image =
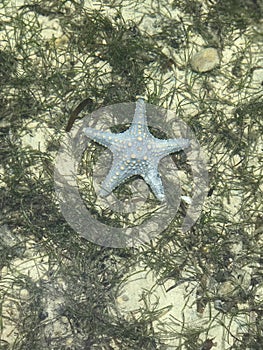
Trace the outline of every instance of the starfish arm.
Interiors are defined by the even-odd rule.
[[[101,185],[101,189],[99,193],[100,196],[105,197],[110,194],[113,190],[126,180],[137,173],[137,170],[128,166],[127,165],[127,161],[123,160],[122,162],[119,158],[113,160],[113,163],[111,168],[108,174],[104,180]]]
[[[154,143],[154,152],[155,156],[161,159],[169,154],[183,150],[189,147],[191,142],[187,139],[181,138],[177,139],[159,140],[155,142]]]
[[[142,175],[142,176],[147,184],[148,184],[159,201],[163,201],[165,200],[165,196],[164,191],[163,184],[157,168],[151,168],[151,169],[147,171],[147,173]]]
[[[135,136],[144,138],[144,140],[147,136],[151,136],[151,135],[148,128],[147,123],[146,111],[144,99],[141,98],[137,100],[136,105],[135,112],[131,127],[128,129],[130,134]]]
[[[100,144],[106,147],[111,147],[114,141],[115,135],[114,133],[97,130],[89,127],[85,127],[87,128],[84,128],[84,132],[87,137]]]

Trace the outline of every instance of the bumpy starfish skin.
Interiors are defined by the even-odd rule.
[[[144,99],[138,99],[136,103],[135,114],[130,128],[124,132],[116,134],[110,132],[106,132],[87,127],[84,131],[87,137],[104,146],[110,149],[113,154],[113,160],[111,168],[108,174],[102,184],[99,195],[103,197],[107,196],[118,186],[133,175],[140,175],[150,187],[158,200],[163,201],[165,197],[162,181],[158,172],[158,165],[160,160],[167,155],[184,149],[188,147],[190,143],[188,139],[174,139],[162,140],[154,137],[149,131],[147,124],[147,120]]]

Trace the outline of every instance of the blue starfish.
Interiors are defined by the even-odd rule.
[[[134,117],[130,128],[124,132],[116,134],[115,133],[100,131],[89,127],[83,128],[87,137],[104,146],[110,149],[113,154],[113,160],[111,168],[108,174],[102,184],[99,195],[105,197],[110,194],[113,190],[133,175],[140,175],[150,187],[159,201],[165,201],[165,196],[162,181],[158,172],[158,165],[160,160],[164,157],[170,154],[184,149],[188,147],[190,143],[188,139],[183,138],[163,140],[156,138],[150,133],[147,124],[147,120],[144,99],[137,99]]]

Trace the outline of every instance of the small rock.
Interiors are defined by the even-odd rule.
[[[219,55],[217,50],[213,48],[205,48],[196,53],[191,59],[190,62],[192,69],[197,72],[205,72],[209,71],[213,69],[217,66],[219,65],[220,61]]]
[[[214,338],[210,338],[212,339],[207,339],[202,345],[201,350],[209,350],[213,347],[217,345],[217,343],[213,342]]]
[[[218,294],[219,296],[224,298],[228,296],[232,295],[232,293],[236,290],[236,286],[230,281],[224,281],[220,286],[218,290]]]

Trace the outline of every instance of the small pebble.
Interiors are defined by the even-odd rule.
[[[213,48],[206,48],[204,49],[203,49],[198,52],[191,58],[190,63],[193,70],[200,73],[209,71],[213,69],[217,66],[219,65],[220,61],[219,55],[217,50]]]
[[[41,310],[38,315],[39,319],[41,320],[45,320],[48,316],[48,312],[47,312],[43,310]]]

